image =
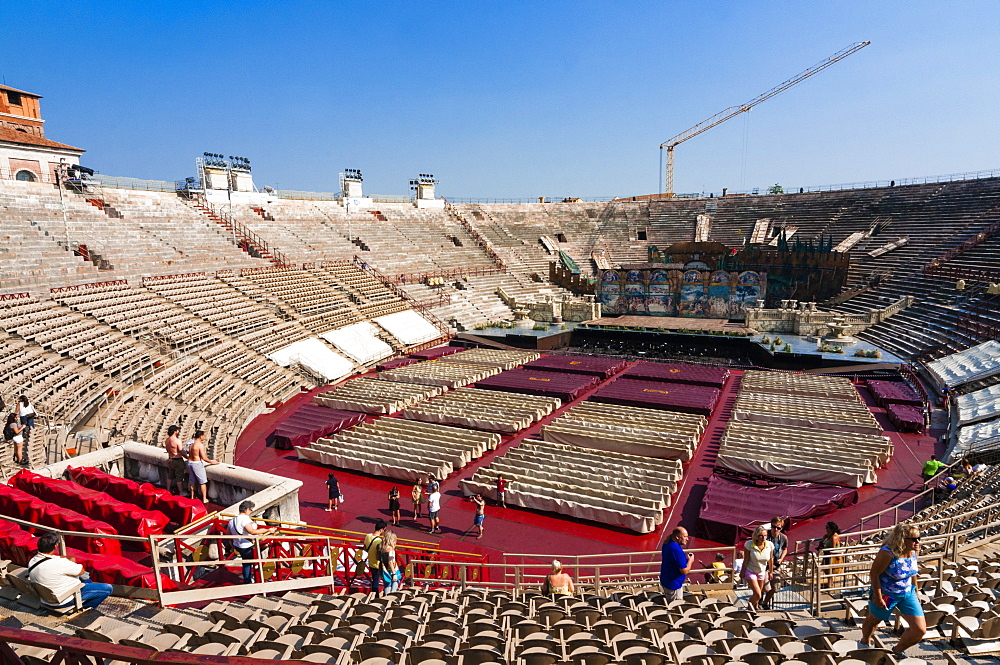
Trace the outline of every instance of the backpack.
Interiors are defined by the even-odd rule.
[[[11,424],[7,422],[3,429],[3,436],[5,440],[13,440],[15,433]]]

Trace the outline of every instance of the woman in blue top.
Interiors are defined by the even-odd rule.
[[[870,572],[870,577],[872,588],[868,605],[868,614],[862,626],[862,642],[869,644],[875,629],[880,623],[889,619],[894,609],[898,610],[908,626],[893,649],[893,653],[902,653],[908,648],[918,643],[926,632],[926,623],[923,610],[917,597],[915,583],[918,572],[917,556],[919,552],[920,538],[919,530],[911,525],[899,524],[892,530],[874,559]]]

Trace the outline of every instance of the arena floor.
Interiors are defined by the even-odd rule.
[[[643,535],[590,522],[574,521],[556,514],[488,505],[484,536],[480,541],[470,531],[475,504],[464,498],[457,482],[524,439],[534,437],[542,427],[572,405],[567,405],[515,436],[505,436],[501,445],[442,482],[441,535],[428,535],[426,519],[413,520],[408,498],[410,486],[389,480],[299,461],[294,451],[277,450],[266,441],[270,434],[295,408],[329,386],[301,394],[251,422],[238,441],[235,464],[302,480],[304,485],[300,491],[301,516],[308,524],[365,533],[376,519],[389,519],[387,493],[393,486],[399,486],[402,497],[402,521],[398,528],[399,538],[429,544],[448,550],[487,554],[512,553],[548,556],[658,550],[666,532],[680,524],[695,534],[699,510],[725,427],[730,418],[742,373],[734,370],[726,383],[694,458],[686,465],[682,485],[667,513],[663,524],[657,531]],[[889,421],[883,408],[876,406],[866,387],[858,390],[895,446],[894,459],[879,472],[879,482],[859,489],[859,503],[830,514],[795,524],[788,536],[794,541],[822,537],[826,520],[835,520],[845,531],[866,516],[902,502],[919,491],[921,465],[932,454],[942,454],[943,446],[937,440],[943,429],[934,426],[927,434],[900,433]],[[345,500],[338,511],[326,512],[326,476],[332,469],[340,480]],[[690,547],[707,547],[733,544],[694,538]],[[585,400],[597,387],[584,392],[577,400]]]

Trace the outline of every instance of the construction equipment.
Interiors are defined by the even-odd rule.
[[[731,106],[660,144],[662,165],[662,150],[666,147],[666,160],[665,193],[668,198],[674,196],[673,185],[674,151],[676,146],[723,123],[784,91],[865,47],[872,42],[869,41],[855,43],[849,46],[773,88],[738,106]]]

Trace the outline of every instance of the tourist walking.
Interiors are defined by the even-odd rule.
[[[497,501],[501,508],[506,508],[505,495],[507,481],[502,475],[498,475],[496,482]]]
[[[948,466],[942,462],[938,461],[935,455],[931,455],[929,460],[923,465],[922,469],[921,476],[925,483],[929,481],[940,472],[942,468],[946,468]]]
[[[838,524],[829,520],[825,526],[825,533],[824,537],[820,539],[817,549],[823,555],[821,560],[823,565],[838,564],[843,562],[843,558],[838,556],[832,556],[830,551],[841,546],[840,528]],[[843,572],[843,568],[834,568],[827,573],[839,574]],[[839,586],[840,580],[833,580],[833,586]],[[829,586],[829,583],[824,583],[823,586]]]
[[[20,423],[16,412],[11,412],[8,416],[3,431],[4,440],[11,442],[13,446],[13,463],[20,465],[27,465],[28,461],[24,449],[24,432],[25,426]]]
[[[328,505],[326,509],[327,512],[338,509],[343,497],[340,487],[339,481],[333,473],[329,473],[325,484],[328,488]]]
[[[354,576],[358,579],[366,570],[372,592],[377,594],[381,580],[380,548],[387,525],[384,520],[378,519],[375,523],[372,532],[366,535],[361,546],[354,552],[355,567]]]
[[[774,559],[773,553],[774,547],[768,539],[768,528],[762,525],[754,530],[752,538],[746,542],[744,548],[746,552],[744,568],[744,576],[751,591],[749,603],[752,610],[757,611],[763,596],[765,584],[770,580],[773,571]]]
[[[893,654],[903,654],[907,648],[920,642],[926,632],[926,620],[916,592],[915,584],[918,573],[918,557],[920,546],[920,534],[917,528],[908,524],[898,524],[892,530],[875,557],[869,573],[871,588],[868,606],[868,614],[862,626],[862,643],[870,644],[873,633],[879,624],[890,619],[893,611],[898,611],[907,625],[907,629],[901,634],[898,643],[892,648]]]
[[[694,560],[694,554],[685,552],[683,548],[689,541],[688,531],[683,527],[677,526],[662,547],[661,554],[660,585],[666,603],[682,599],[683,593],[682,589]]]
[[[434,488],[429,494],[427,498],[429,523],[429,533],[440,533],[440,521],[439,516],[441,495],[436,483],[428,487]]]
[[[783,578],[781,571],[781,566],[787,554],[789,547],[789,539],[784,532],[785,522],[784,517],[776,516],[771,519],[767,538],[773,548],[773,569],[771,578],[766,586],[764,595],[761,602],[761,608],[768,610],[772,609],[773,598],[778,589],[782,586]]]
[[[381,575],[383,586],[383,595],[395,592],[399,590],[402,578],[402,572],[398,564],[395,550],[398,538],[396,533],[390,530],[386,529],[383,534],[382,541],[379,548],[379,555],[381,570]]]
[[[26,427],[25,436],[28,436],[35,425],[36,412],[26,396],[22,394],[18,400],[18,414],[21,424]]]
[[[411,499],[413,506],[414,519],[418,519],[422,516],[421,506],[424,497],[422,485],[422,480],[418,478],[418,480],[411,489]]]
[[[398,487],[394,486],[388,493],[389,510],[393,526],[394,525],[398,525],[400,520],[400,492]]]

